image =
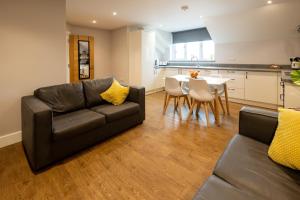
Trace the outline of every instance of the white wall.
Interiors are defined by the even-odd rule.
[[[222,43],[216,44],[215,49],[215,59],[217,63],[223,63],[254,64],[290,64],[289,58],[291,57],[300,56],[300,38],[296,39],[286,39],[278,40],[256,41],[248,42],[226,43]]]
[[[1,74],[0,83],[0,136],[15,132],[21,130],[21,124],[20,101],[22,96],[32,94],[34,90],[39,87],[64,83],[66,82],[66,50],[65,19],[65,0],[25,0],[10,0],[8,1],[1,1],[0,12],[0,45]]]
[[[76,35],[80,35],[93,36],[94,38],[94,61],[95,79],[104,78],[112,75],[112,65],[111,61],[112,55],[111,56],[112,51],[111,44],[112,42],[111,31],[98,29],[88,28],[77,26],[72,25],[68,24],[67,29],[70,34]]]
[[[129,55],[128,34],[128,30],[127,26],[122,28],[118,29],[112,31],[112,73],[115,78],[125,83],[129,83]]]
[[[170,45],[171,45],[173,41],[172,34],[171,32],[168,32],[160,30],[155,30],[155,50],[156,58],[162,61],[168,61],[170,58]]]

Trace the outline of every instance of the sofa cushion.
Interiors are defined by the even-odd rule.
[[[57,116],[53,118],[53,132],[54,140],[57,140],[71,137],[88,132],[89,131],[102,126],[105,125],[105,116],[101,114],[91,111],[87,109],[84,109],[77,111]]]
[[[139,112],[140,110],[139,104],[132,102],[127,101],[122,104],[118,106],[115,106],[111,104],[106,104],[100,105],[92,108],[90,109],[96,112],[105,115],[106,119],[107,122],[111,122],[116,120],[121,119],[127,116],[132,115]]]
[[[229,145],[218,162],[214,170],[214,174],[234,186],[244,190],[250,191],[264,198],[276,200],[289,199],[299,199],[300,195],[300,172],[276,164],[268,157],[267,152],[269,146],[262,143],[241,135],[236,135],[231,141]]]
[[[82,84],[81,83],[78,83],[74,84],[65,84],[47,87],[40,88],[34,91],[35,96],[42,100],[44,102],[49,105],[53,111],[59,113],[63,113],[81,109],[85,107],[85,102]]]
[[[213,175],[208,178],[208,179],[203,186],[199,190],[194,197],[193,200],[263,200],[263,198],[259,197],[254,194],[250,192],[244,191],[232,185]]]
[[[83,84],[85,97],[86,99],[86,103],[87,107],[92,107],[101,104],[106,103],[100,96],[100,94],[107,90],[111,85],[113,81],[113,78],[111,77],[109,78],[93,80],[87,80],[82,82]]]

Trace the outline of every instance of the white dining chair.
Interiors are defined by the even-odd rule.
[[[198,113],[202,103],[203,104],[205,112],[207,124],[207,128],[209,125],[209,114],[208,107],[210,106],[213,113],[215,116],[214,106],[213,108],[214,95],[212,95],[209,89],[209,87],[206,81],[201,79],[193,79],[191,78],[189,82],[189,94],[193,101],[189,112],[189,119],[192,114],[195,106],[196,104],[197,106],[196,114],[197,113],[198,115]]]
[[[188,93],[184,90],[182,88],[179,81],[175,78],[170,77],[166,77],[165,80],[165,90],[166,92],[165,97],[163,110],[163,114],[165,114],[171,98],[175,99],[174,100],[174,111],[178,111],[180,119],[182,119],[181,112],[180,98],[182,98],[183,97],[187,103],[189,108],[191,107],[190,102],[188,98]]]

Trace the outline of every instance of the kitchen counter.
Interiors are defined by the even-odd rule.
[[[183,65],[185,64],[179,65],[173,65],[161,66],[157,66],[157,68],[167,68],[186,69],[193,69],[195,70],[199,69],[216,70],[227,70],[246,71],[251,71],[270,72],[281,72],[282,70],[286,70],[290,68],[290,66],[288,65],[280,65],[280,68],[273,68],[269,67],[272,65],[260,65],[254,64],[256,65],[244,64],[213,64],[207,63],[209,64],[200,64],[199,66],[193,65]]]

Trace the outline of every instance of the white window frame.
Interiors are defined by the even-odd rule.
[[[175,45],[177,44],[172,44],[170,48],[171,49],[170,54],[170,60],[179,61],[195,61],[191,59],[188,59],[187,56],[187,44],[189,43],[182,43],[180,44],[184,44],[184,59],[182,60],[183,59],[178,59],[174,58],[176,54],[176,50]],[[214,54],[214,58],[211,60],[204,60],[203,57],[203,42],[201,41],[199,45],[199,55],[196,56],[198,57],[196,61],[214,61],[215,59],[215,51]]]

